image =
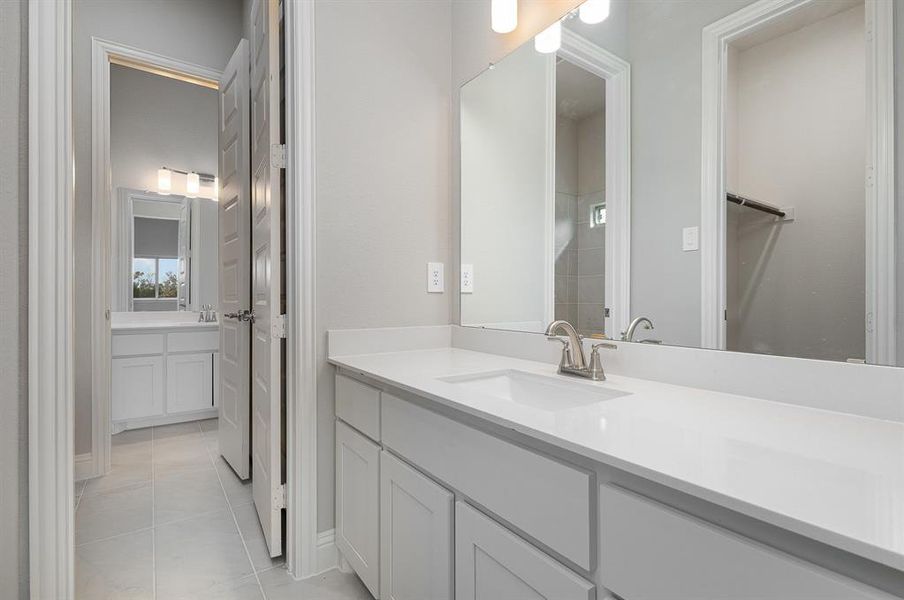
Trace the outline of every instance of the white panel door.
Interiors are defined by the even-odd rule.
[[[219,321],[219,354],[221,363],[217,380],[219,407],[218,441],[219,451],[241,479],[250,477],[250,324],[235,317],[242,311],[250,310],[250,173],[249,141],[250,131],[249,96],[249,61],[247,40],[241,40],[225,69],[218,91],[219,133],[218,167],[219,187],[218,217],[219,223],[219,304],[221,317]]]
[[[281,191],[281,172],[271,164],[271,145],[281,143],[280,116],[279,17],[277,0],[254,0],[251,10],[251,168],[252,289],[251,380],[252,415],[252,479],[253,497],[270,555],[275,556],[282,554],[282,509],[284,504],[282,481],[282,365],[283,341],[276,333],[283,311],[282,276],[283,265],[281,235],[282,220]]]
[[[112,420],[117,421],[162,415],[164,411],[164,364],[162,355],[154,356],[122,358],[113,358],[111,378],[112,400]]]
[[[453,494],[432,481],[384,450],[380,462],[380,597],[384,600],[453,600]]]
[[[595,586],[508,530],[464,503],[457,501],[455,509],[455,579],[457,600],[592,600],[595,596]]]
[[[201,353],[168,355],[166,363],[166,414],[172,414],[209,409],[213,407],[213,382],[212,353]]]
[[[337,421],[335,434],[336,482],[335,496],[336,546],[374,597],[379,599],[379,495],[380,447],[344,423]]]

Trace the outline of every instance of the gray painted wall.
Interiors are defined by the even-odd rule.
[[[241,37],[242,18],[240,0],[143,0],[139,2],[111,2],[107,0],[74,0],[72,11],[73,45],[73,109],[75,152],[75,198],[74,223],[75,267],[74,271],[75,291],[75,350],[74,365],[75,393],[75,454],[90,452],[91,428],[91,354],[90,350],[91,202],[91,36],[136,47],[219,70],[224,67]]]
[[[326,364],[326,329],[448,324],[451,298],[454,293],[451,272],[449,175],[450,161],[450,5],[448,1],[393,0],[381,2],[362,2],[354,0],[317,1],[316,10],[316,149],[318,394],[318,529],[333,528],[334,446],[333,369]],[[441,261],[447,265],[445,294],[426,294],[426,262]]]
[[[0,0],[0,140],[4,140],[0,147],[0,279],[4,293],[0,295],[0,386],[3,392],[0,396],[0,541],[0,595],[9,599],[28,598],[27,424],[27,134],[28,68],[27,45],[27,6],[24,0]]]

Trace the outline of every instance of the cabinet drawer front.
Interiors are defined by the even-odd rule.
[[[164,366],[162,356],[147,356],[149,357],[115,358],[111,360],[111,417],[114,422],[162,415],[164,411]]]
[[[455,510],[456,530],[455,572],[456,590],[456,600],[492,599],[497,600],[592,600],[595,596],[595,586],[590,583],[482,514],[461,502],[457,502]]]
[[[380,441],[380,391],[377,389],[342,375],[337,375],[335,383],[336,387],[335,400],[336,415],[344,421],[373,439]]]
[[[465,494],[479,504],[585,570],[591,570],[591,473],[568,466],[384,393],[382,397],[382,432],[384,445],[433,476]]]
[[[169,333],[167,336],[167,348],[168,352],[187,352],[218,351],[219,347],[219,331],[202,331],[200,332],[181,332]]]
[[[336,539],[337,547],[374,597],[379,598],[379,477],[380,447],[342,422],[336,421],[336,495],[335,499]]]
[[[164,350],[164,334],[113,334],[111,342],[112,357],[162,354]]]
[[[841,576],[638,495],[604,484],[600,491],[601,516],[600,583],[620,596],[633,599],[720,600],[890,600],[890,596]]]
[[[453,494],[385,451],[381,453],[380,474],[380,536],[381,600],[452,600],[453,544]]]

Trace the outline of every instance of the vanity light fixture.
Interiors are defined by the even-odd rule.
[[[561,46],[561,22],[557,21],[545,30],[535,36],[534,43],[536,51],[545,54],[557,52]]]
[[[491,0],[491,27],[494,32],[501,33],[508,33],[514,30],[517,26],[517,0]]]
[[[610,0],[586,0],[579,8],[579,17],[581,21],[587,24],[598,24],[605,20],[610,15]]]
[[[165,167],[160,167],[157,172],[158,192],[165,195],[170,193],[172,186],[172,172]]]
[[[189,172],[186,177],[186,190],[187,194],[192,195],[196,195],[200,190],[200,178],[198,174],[194,172]]]

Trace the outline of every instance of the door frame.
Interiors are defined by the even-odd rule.
[[[607,210],[605,271],[606,275],[605,304],[610,313],[605,318],[605,331],[610,337],[626,330],[630,321],[631,237],[631,68],[629,63],[570,30],[563,28],[561,46],[556,55],[605,80],[605,167],[605,198]],[[555,80],[554,76],[552,83],[554,94]]]
[[[72,101],[71,1],[28,3],[29,97],[28,205],[29,209],[28,447],[29,451],[29,571],[31,598],[71,598],[74,594],[74,572],[73,323],[73,252],[74,168]],[[288,203],[287,239],[292,240],[287,251],[289,325],[287,445],[287,569],[296,578],[305,578],[333,567],[338,562],[331,537],[317,534],[317,439],[315,306],[314,217],[314,20],[313,3],[287,3],[286,10],[287,105],[298,108],[288,112],[288,197],[298,200]],[[93,155],[109,162],[109,155],[94,148]],[[101,74],[109,89],[109,66]],[[98,292],[92,272],[92,294]],[[108,199],[109,184],[100,188]],[[102,409],[110,410],[108,397]],[[101,84],[93,79],[92,91]],[[108,226],[102,232],[109,241]],[[94,317],[99,310],[92,304]]]
[[[112,224],[116,216],[115,197],[112,187],[112,168],[110,152],[110,65],[115,63],[197,83],[216,86],[221,73],[215,70],[123,44],[92,36],[91,136],[92,140],[91,166],[92,182],[91,338],[92,372],[92,447],[90,459],[81,458],[77,480],[101,476],[111,470],[111,348],[109,316],[113,294],[112,283]]]
[[[894,4],[887,0],[866,0],[867,122],[867,160],[864,190],[866,206],[866,264],[867,362],[875,364],[896,364],[896,293],[894,177],[894,136],[887,133],[894,130]],[[726,263],[725,252],[726,236],[725,128],[724,107],[727,52],[731,42],[756,28],[818,0],[760,0],[704,28],[702,66],[702,154],[700,255],[701,263],[701,347],[716,349],[726,349]]]

